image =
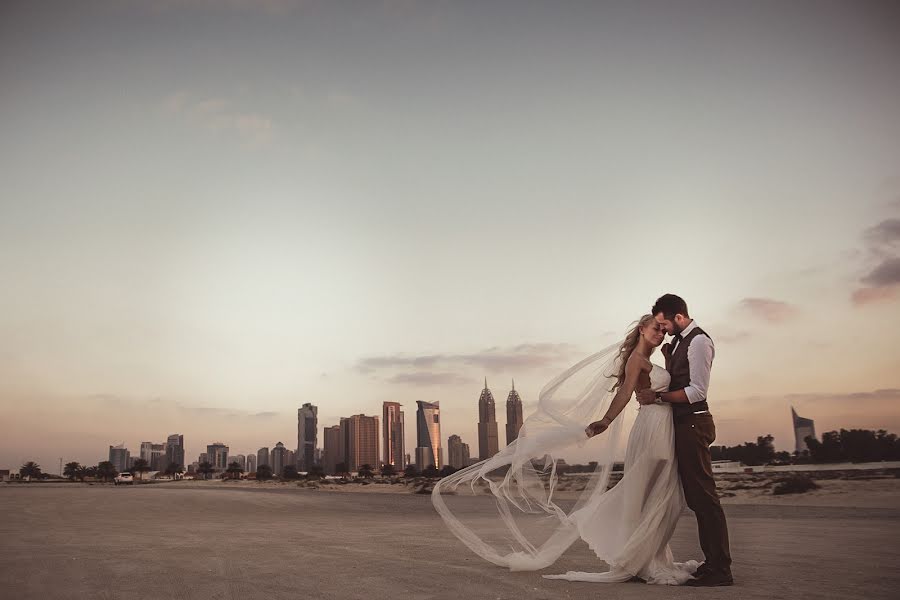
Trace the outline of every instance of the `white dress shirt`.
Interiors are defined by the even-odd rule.
[[[690,344],[687,352],[689,364],[690,384],[683,389],[691,404],[706,400],[710,377],[711,368],[715,353],[714,343],[707,335],[697,335]],[[681,332],[682,338],[686,337],[698,324],[693,319],[690,324]],[[680,342],[671,348],[673,355]]]

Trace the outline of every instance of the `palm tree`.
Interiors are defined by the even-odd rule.
[[[84,465],[79,465],[75,472],[75,477],[79,479],[79,481],[83,482],[85,478],[91,476],[95,476],[96,471],[96,467],[91,467]]]
[[[321,479],[324,475],[324,471],[321,465],[313,465],[308,469],[306,477],[308,479]]]
[[[181,465],[175,462],[171,462],[165,469],[164,473],[173,477],[173,479],[176,479],[178,474],[182,473],[183,469]]]
[[[142,473],[150,471],[150,466],[147,460],[142,458],[137,458],[134,463],[132,467],[132,472],[138,473],[139,480],[142,480]]]
[[[396,472],[395,467],[391,464],[383,464],[381,471],[381,475],[387,477],[395,476]]]
[[[257,480],[267,480],[272,478],[273,472],[271,466],[267,465],[260,465],[257,467],[256,476]]]
[[[209,479],[209,475],[215,472],[213,465],[206,460],[198,465],[197,471],[203,475],[205,479]]]
[[[244,470],[239,463],[235,461],[229,464],[226,470],[226,472],[230,475],[232,479],[239,479]]]
[[[419,473],[415,465],[410,463],[404,470],[404,477],[409,478],[418,477]]]
[[[358,473],[359,477],[367,478],[371,478],[375,475],[372,466],[369,464],[364,464],[359,468]]]
[[[101,461],[96,468],[96,476],[101,478],[105,482],[117,476],[118,472],[112,462],[108,461]]]
[[[78,474],[78,470],[82,467],[78,462],[70,462],[65,464],[63,475],[69,478],[74,481]]]
[[[435,465],[429,464],[422,472],[423,476],[431,478],[437,477],[439,476],[439,472]]]
[[[21,477],[28,478],[29,481],[32,478],[40,478],[42,474],[40,466],[36,463],[32,461],[28,461],[23,465],[20,468],[19,472]]]

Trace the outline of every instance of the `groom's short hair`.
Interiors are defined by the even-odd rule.
[[[687,305],[685,301],[679,296],[672,294],[665,294],[657,299],[650,312],[654,315],[662,313],[666,320],[673,320],[676,314],[681,314],[685,317],[689,317]]]

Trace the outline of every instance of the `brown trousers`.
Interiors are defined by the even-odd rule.
[[[677,417],[675,421],[675,447],[679,473],[688,507],[694,512],[697,520],[700,543],[706,562],[710,567],[727,572],[730,571],[731,559],[726,518],[718,497],[712,471],[709,447],[716,437],[714,421],[711,414],[691,414]]]

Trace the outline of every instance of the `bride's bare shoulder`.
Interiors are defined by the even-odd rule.
[[[626,369],[639,369],[642,371],[649,372],[652,368],[652,363],[645,357],[633,351],[626,362]]]

